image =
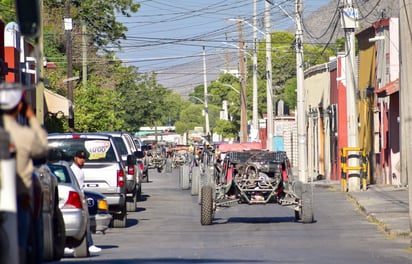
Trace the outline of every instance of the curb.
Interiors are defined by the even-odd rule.
[[[362,214],[366,216],[366,217],[370,222],[375,223],[378,227],[378,229],[384,233],[386,235],[391,237],[404,238],[410,238],[411,235],[409,230],[407,229],[394,229],[384,222],[380,220],[372,214],[368,212],[368,211],[365,207],[360,204],[356,198],[349,193],[345,194],[350,200],[356,204],[357,208],[359,208]]]

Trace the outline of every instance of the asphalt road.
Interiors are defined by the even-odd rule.
[[[154,170],[150,170],[150,182],[143,184],[143,201],[139,202],[137,211],[128,215],[128,228],[118,229],[109,229],[105,235],[97,234],[93,236],[95,243],[104,250],[86,259],[75,259],[69,256],[62,259],[60,263],[146,263],[150,264],[171,263],[210,263],[214,264],[245,263],[313,263],[320,264],[343,263],[370,263],[399,264],[412,263],[412,252],[408,250],[409,241],[405,239],[391,239],[384,236],[373,223],[369,222],[343,194],[320,187],[314,188],[314,205],[315,223],[309,224],[295,223],[293,210],[277,205],[239,205],[217,211],[212,226],[200,226],[200,207],[196,196],[191,196],[190,190],[182,190],[179,186],[178,170],[161,174]]]

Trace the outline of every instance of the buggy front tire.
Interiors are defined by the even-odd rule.
[[[206,185],[208,186],[203,186],[201,189],[201,225],[211,225],[213,221],[213,190],[212,186]]]

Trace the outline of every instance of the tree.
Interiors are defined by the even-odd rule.
[[[238,138],[239,130],[239,128],[235,123],[228,120],[218,120],[216,123],[216,128],[215,126],[214,132],[218,134],[223,136],[223,138]]]
[[[179,119],[180,120],[175,123],[176,131],[177,133],[182,134],[190,130],[194,130],[195,127],[204,127],[205,121],[204,117],[202,116],[202,112],[203,106],[201,105],[193,105],[193,104],[183,109],[180,113]]]
[[[111,1],[103,0],[91,0],[87,1],[77,0],[69,0],[70,4],[71,16],[74,22],[74,27],[73,32],[81,33],[80,26],[83,22],[87,27],[89,36],[91,37],[93,44],[100,48],[104,49],[108,45],[113,45],[120,48],[120,39],[126,39],[125,33],[128,29],[123,24],[117,21],[116,15],[120,14],[127,17],[131,16],[132,13],[136,13],[140,7],[140,3],[136,3],[132,0],[115,0]],[[62,23],[65,12],[64,10],[66,1],[44,0],[44,9],[49,11],[45,15],[45,22],[50,22],[53,24],[44,23],[50,26],[44,29],[51,29],[52,24],[59,26],[57,27],[62,28]],[[54,21],[48,21],[49,19]]]
[[[75,127],[76,131],[85,132],[112,131],[121,130],[124,122],[123,119],[117,117],[123,115],[122,105],[124,104],[124,100],[119,92],[113,89],[103,89],[94,84],[93,80],[89,80],[87,89],[75,89],[74,114],[75,112]]]

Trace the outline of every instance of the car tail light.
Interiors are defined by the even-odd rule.
[[[99,200],[98,204],[97,206],[98,210],[104,210],[104,211],[108,210],[108,205],[106,200]]]
[[[81,198],[78,192],[70,191],[69,190],[68,198],[65,204],[64,204],[62,208],[67,209],[76,209],[74,208],[81,209],[82,207],[82,205]]]
[[[117,184],[119,187],[123,187],[124,185],[125,177],[124,172],[121,168],[120,170],[117,170]]]
[[[127,169],[127,173],[130,175],[134,175],[135,173],[135,169],[134,165],[129,165]]]
[[[139,166],[142,172],[143,170],[144,172],[144,164],[142,163],[140,163]]]

